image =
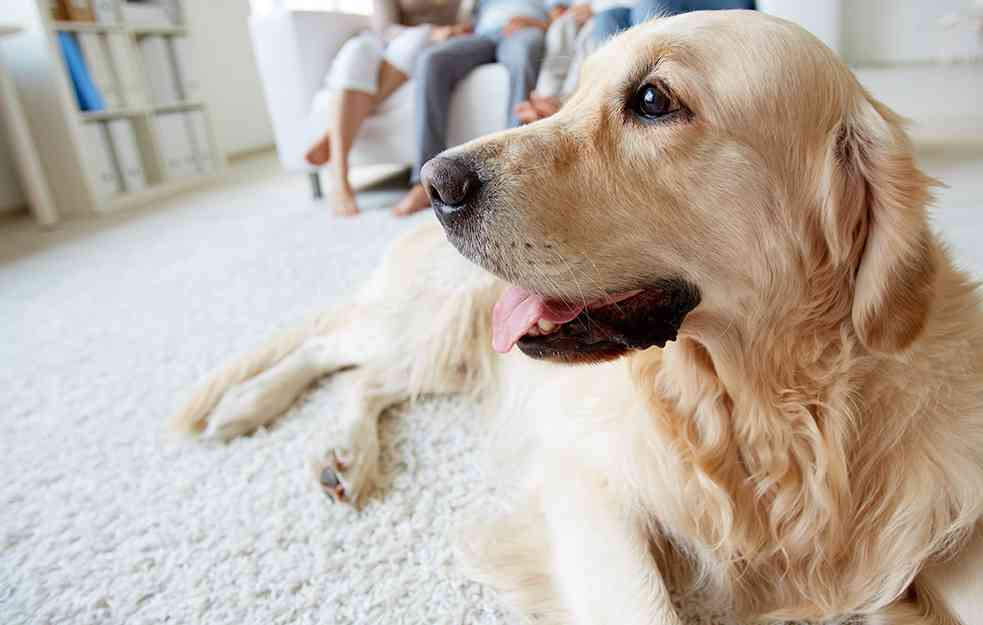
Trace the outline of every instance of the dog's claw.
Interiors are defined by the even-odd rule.
[[[333,501],[342,502],[346,500],[346,495],[345,488],[338,475],[332,467],[325,467],[320,474],[319,479],[323,491],[330,496]]]
[[[322,492],[330,497],[333,502],[350,504],[358,508],[365,496],[372,487],[372,481],[375,475],[378,452],[373,440],[366,441],[364,450],[356,451],[350,438],[345,444],[327,444],[326,448],[311,457],[312,474]]]
[[[340,483],[338,478],[334,471],[331,467],[325,467],[320,474],[320,482],[324,487],[333,489],[337,487]]]

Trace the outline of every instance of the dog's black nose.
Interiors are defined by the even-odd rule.
[[[473,206],[473,202],[481,184],[475,171],[460,159],[445,157],[438,157],[426,162],[421,171],[421,183],[427,192],[435,211],[441,219],[449,216],[462,217]]]

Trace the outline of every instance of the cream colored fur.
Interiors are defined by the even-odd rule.
[[[983,540],[973,537],[983,515],[983,322],[977,286],[956,269],[927,223],[926,207],[933,182],[920,173],[898,117],[868,95],[836,57],[800,28],[756,13],[724,12],[656,20],[611,41],[586,63],[581,88],[558,115],[532,126],[489,137],[450,152],[476,158],[499,203],[482,236],[487,244],[467,254],[521,285],[567,300],[633,288],[638,278],[679,275],[699,286],[704,300],[685,320],[676,342],[597,366],[573,367],[490,353],[490,310],[504,284],[465,261],[445,243],[437,225],[426,225],[397,243],[372,280],[350,303],[216,374],[173,422],[178,429],[227,438],[263,425],[287,408],[310,381],[343,367],[359,367],[342,424],[315,438],[312,466],[319,477],[333,470],[341,485],[325,487],[332,496],[357,503],[371,491],[377,455],[376,417],[389,404],[426,393],[475,392],[496,418],[493,458],[516,500],[510,514],[463,529],[462,563],[474,577],[498,589],[519,611],[547,623],[677,624],[668,589],[699,590],[711,605],[749,619],[833,622],[856,618],[875,625],[983,625]],[[661,81],[692,114],[678,123],[649,126],[624,118],[624,94],[641,81]]]

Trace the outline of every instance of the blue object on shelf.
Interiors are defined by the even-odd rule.
[[[73,33],[61,31],[57,34],[63,58],[71,79],[80,111],[101,111],[105,109],[105,104],[101,93],[92,80],[87,68],[83,54]]]

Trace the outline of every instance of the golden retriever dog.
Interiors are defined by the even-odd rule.
[[[899,118],[869,95],[834,54],[798,26],[754,12],[708,12],[656,19],[613,39],[585,63],[579,91],[556,116],[447,151],[426,165],[422,175],[442,227],[427,224],[400,240],[355,299],[214,375],[175,419],[176,428],[223,439],[253,430],[282,413],[313,379],[344,367],[357,367],[344,416],[314,440],[313,471],[329,496],[357,504],[370,492],[378,460],[377,415],[389,405],[424,393],[474,392],[498,419],[492,454],[515,501],[508,514],[464,529],[459,552],[467,571],[537,623],[679,624],[669,588],[685,601],[697,590],[708,608],[748,622],[804,621],[888,625],[983,624],[983,542],[975,536],[983,511],[983,319],[978,288],[953,262],[926,221],[932,181],[919,170]]]

